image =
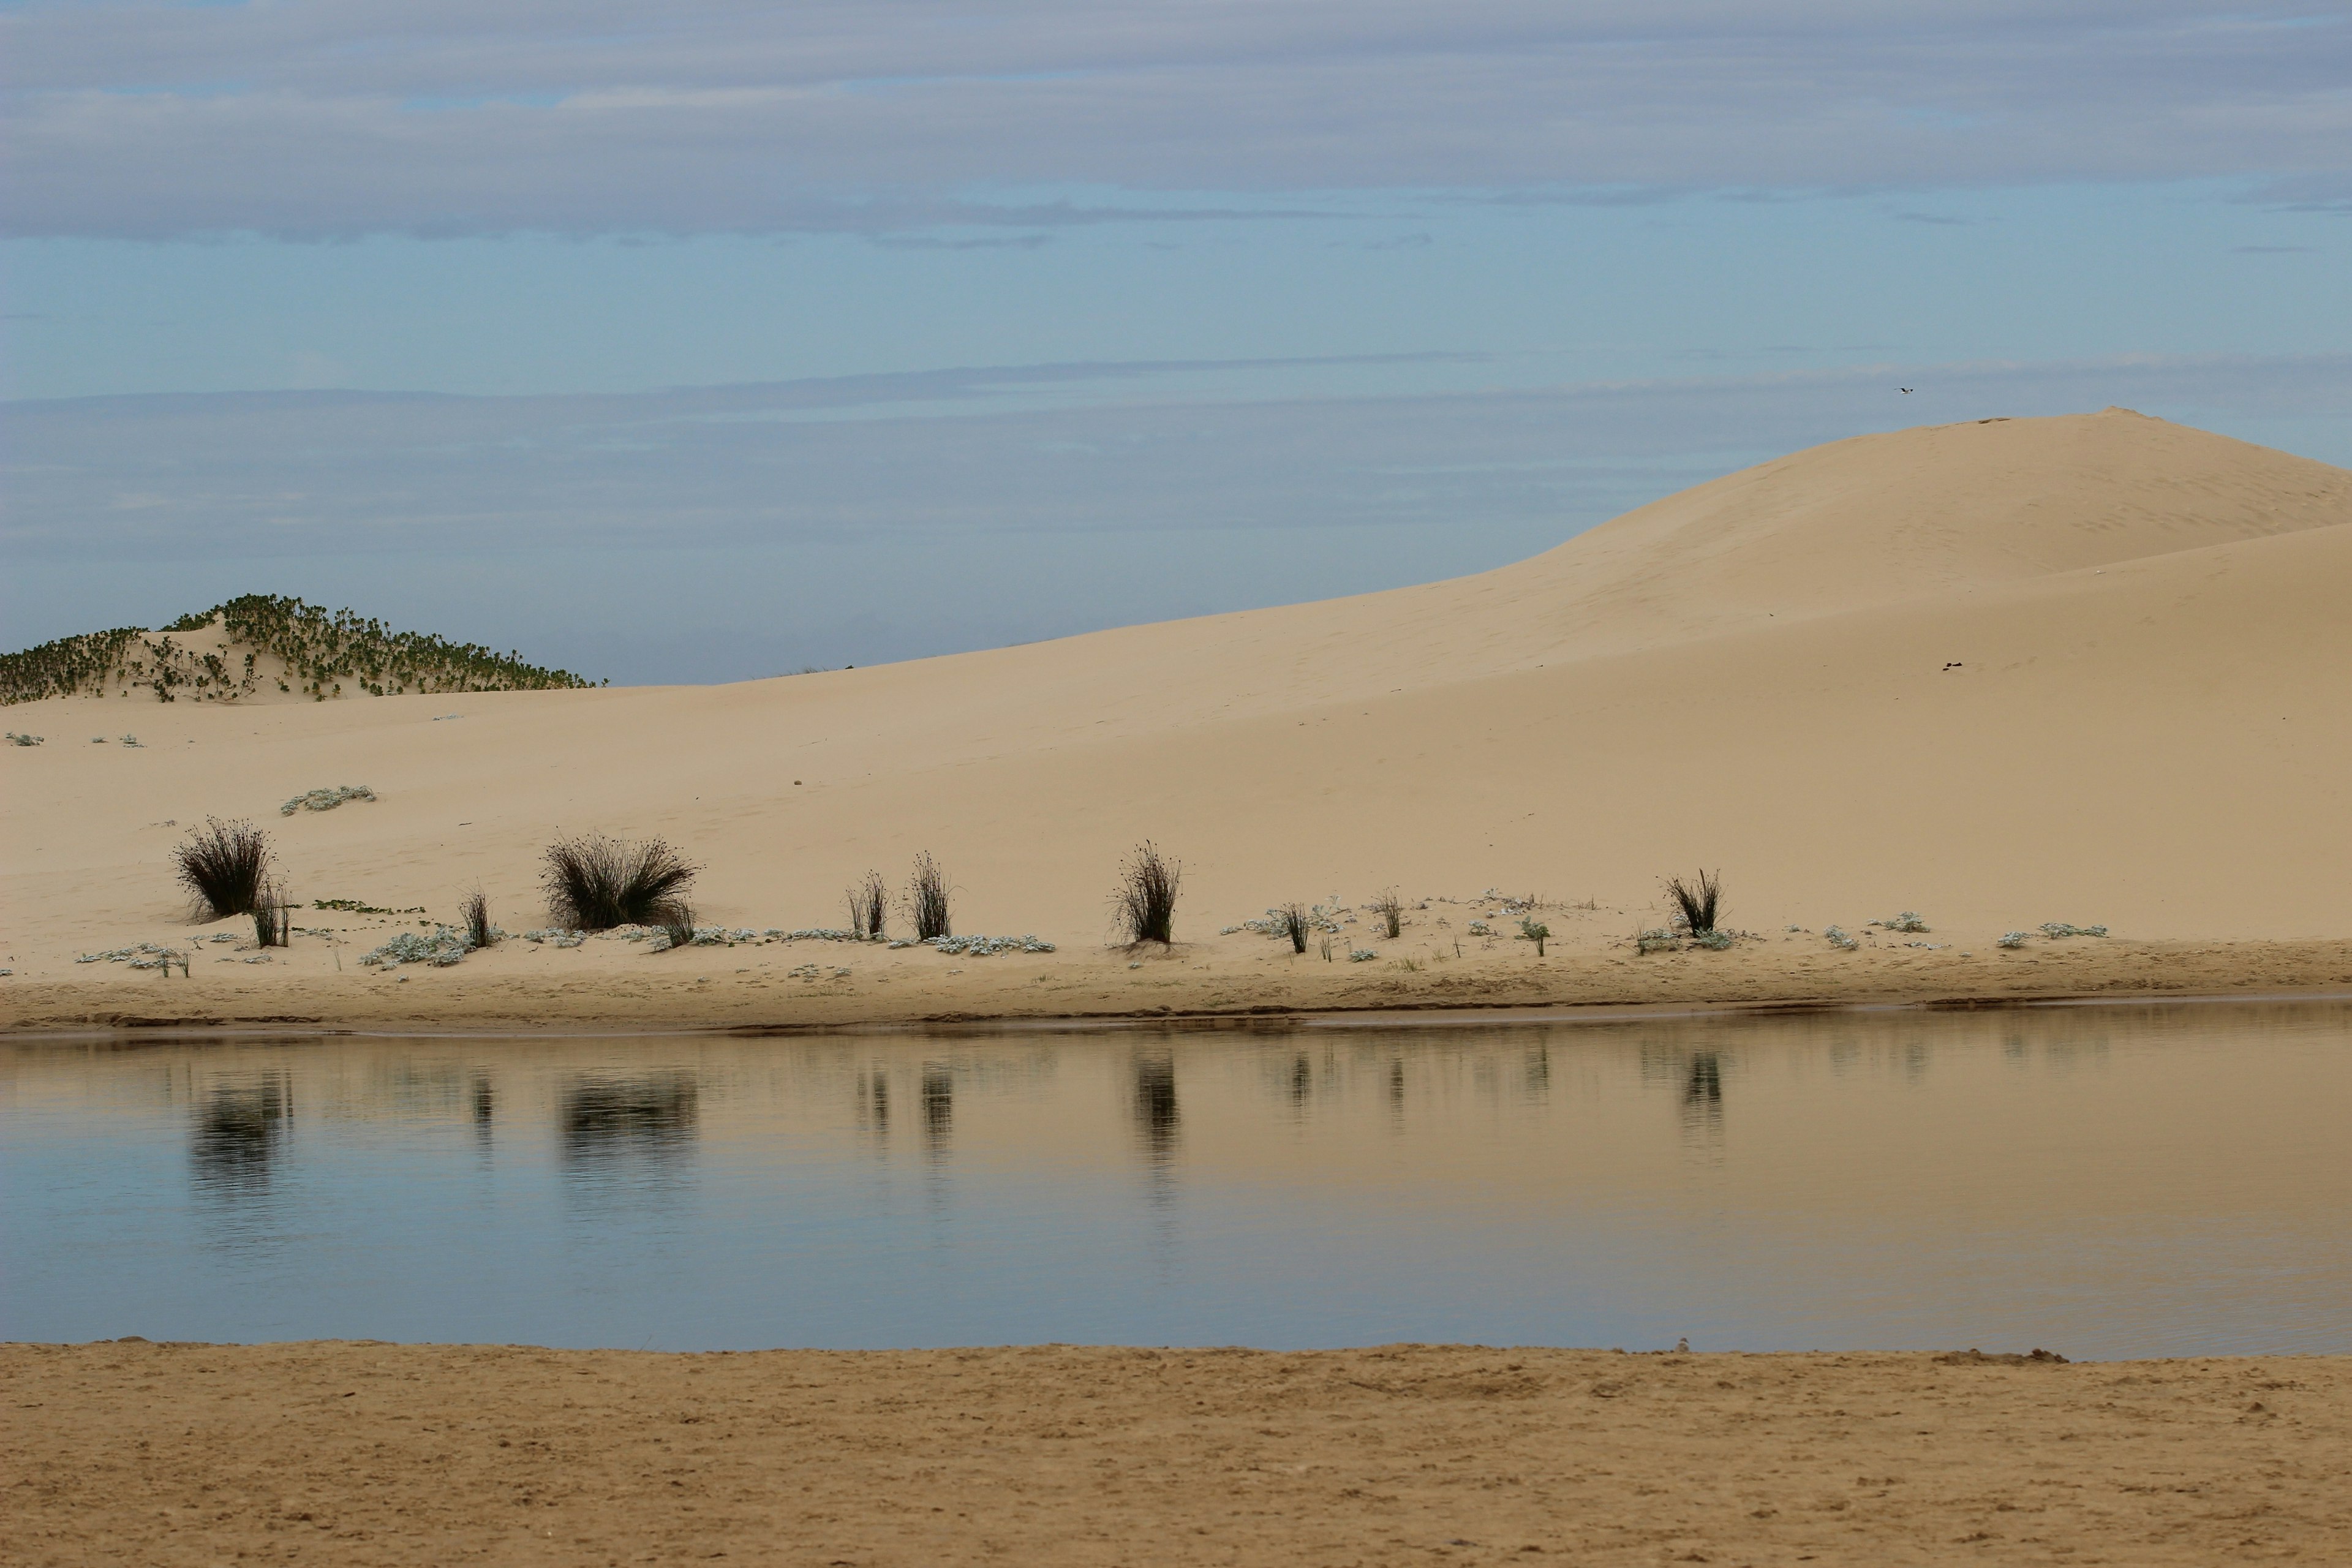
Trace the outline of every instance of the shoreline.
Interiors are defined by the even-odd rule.
[[[867,973],[793,984],[759,948],[688,950],[648,973],[644,956],[578,963],[565,974],[527,968],[541,954],[494,952],[450,970],[178,977],[11,978],[0,993],[0,1039],[37,1040],[199,1032],[532,1037],[561,1034],[772,1037],[856,1032],[1486,1026],[1711,1014],[1747,1016],[1876,1008],[1938,1010],[2121,1003],[2330,1000],[2352,994],[2352,942],[2146,942],[2108,940],[2018,953],[1790,953],[1769,943],[1724,954],[1677,953],[1632,960],[1589,952],[1470,959],[1438,971],[1398,973],[1236,958],[1210,943],[1185,944],[1135,961],[1122,950],[1041,958],[1008,954],[950,968],[935,955],[868,949],[848,952]]]
[[[919,1351],[683,1352],[327,1342],[230,1344],[0,1344],[13,1398],[5,1423],[22,1473],[10,1507],[14,1560],[58,1565],[100,1556],[162,1563],[311,1558],[387,1563],[677,1560],[680,1555],[878,1567],[964,1562],[1251,1563],[1798,1562],[2109,1561],[2179,1565],[2352,1555],[2352,1500],[2337,1484],[2352,1448],[2352,1356],[2256,1356],[2083,1363],[1958,1352],[1693,1353],[1437,1345],[1287,1352],[1049,1345]]]

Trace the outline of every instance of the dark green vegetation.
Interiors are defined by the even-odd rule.
[[[950,910],[950,885],[944,869],[927,850],[916,858],[905,902],[919,942],[952,935]]]
[[[193,829],[173,852],[178,880],[198,899],[211,919],[254,913],[263,901],[272,859],[266,833],[247,822],[208,818],[204,827]]]
[[[660,837],[640,843],[611,839],[598,833],[558,839],[546,849],[543,877],[551,918],[560,925],[580,930],[608,930],[624,924],[667,925],[675,916],[691,921],[685,910],[685,892],[700,869]]]
[[[1120,868],[1118,885],[1111,897],[1115,917],[1131,942],[1154,942],[1165,944],[1172,942],[1172,917],[1181,881],[1181,863],[1163,858],[1151,842],[1147,840],[1131,852]]]
[[[527,664],[517,652],[501,655],[479,645],[454,643],[434,635],[391,631],[383,623],[344,610],[331,612],[292,597],[251,594],[183,617],[154,637],[138,628],[119,628],[63,638],[0,658],[0,704],[131,687],[149,689],[158,700],[233,700],[262,690],[265,680],[322,700],[333,696],[585,688],[595,683],[566,671]],[[173,636],[201,630],[218,618],[229,640],[245,647],[242,657],[186,647]],[[263,654],[284,663],[284,679],[265,673],[258,662]]]
[[[1719,911],[1721,889],[1719,872],[1712,873],[1701,870],[1691,883],[1677,877],[1669,879],[1666,885],[1667,893],[1688,933],[1695,938],[1715,932]]]
[[[1305,908],[1297,902],[1291,902],[1273,912],[1279,931],[1289,940],[1294,954],[1305,953],[1309,924],[1308,915]]]
[[[1390,939],[1398,939],[1401,934],[1402,907],[1400,897],[1394,888],[1384,891],[1372,906],[1373,911],[1381,917],[1385,936]]]

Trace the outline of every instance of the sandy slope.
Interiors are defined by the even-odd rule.
[[[253,1347],[121,1344],[0,1347],[15,1471],[5,1538],[20,1564],[328,1561],[349,1563],[732,1562],[894,1565],[1012,1561],[1045,1563],[1733,1563],[1761,1564],[2340,1562],[2352,1554],[2352,1367],[2339,1357],[2011,1365],[1922,1355],[1629,1355],[1591,1351],[1417,1347],[1280,1353],[1069,1348],[696,1355],[327,1342]]]
[[[1602,1000],[1626,934],[1657,921],[1661,875],[1721,866],[1735,923],[1774,938],[1774,952],[1831,976],[1821,994],[1899,992],[1894,963],[2036,962],[1989,950],[1997,932],[2053,920],[2104,923],[2144,951],[2319,938],[2317,968],[2267,972],[2273,982],[2334,980],[2352,923],[2343,872],[2352,837],[2352,473],[2115,409],[2101,415],[1918,429],[1818,447],[1668,498],[1509,569],[1396,592],[893,666],[719,687],[383,699],[238,710],[89,699],[19,706],[7,718],[49,743],[3,751],[8,1016],[55,1022],[163,995],[155,979],[69,962],[76,952],[186,933],[163,854],[186,824],[207,814],[257,816],[276,829],[296,895],[446,911],[478,880],[509,929],[540,924],[536,852],[556,828],[667,834],[709,865],[698,895],[705,920],[756,928],[838,924],[838,889],[870,865],[895,878],[925,847],[955,873],[960,931],[1040,933],[1064,946],[1053,961],[857,953],[858,974],[893,973],[936,1011],[1009,964],[1063,975],[1115,1002],[1129,973],[1167,982],[1172,966],[1105,952],[1105,897],[1120,852],[1148,836],[1185,862],[1183,985],[1157,984],[1149,1006],[1322,991],[1255,936],[1213,934],[1281,900],[1440,899],[1391,943],[1347,928],[1398,992],[1526,974],[1525,944],[1464,940],[1486,888],[1592,903],[1546,916],[1561,938],[1536,990]],[[203,988],[311,1016],[365,1014],[352,950],[306,938],[266,972],[206,957],[177,1005],[203,1014]],[[575,997],[651,974],[664,960],[609,943],[499,962],[561,973]],[[1918,909],[1949,954],[1895,947],[1832,963],[1817,931]],[[366,783],[383,800],[280,821],[274,807],[303,788]],[[703,996],[725,991],[738,964],[695,953],[667,960],[708,970]],[[788,963],[850,960],[795,946]],[[1957,985],[1999,990],[1997,967]],[[128,729],[145,745],[89,744]]]

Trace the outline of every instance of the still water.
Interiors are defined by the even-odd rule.
[[[2048,1346],[2075,1356],[2352,1351],[2352,1003],[2302,1003],[1640,1020],[1537,1026],[797,1038],[295,1039],[0,1046],[0,1335],[16,1340],[368,1338],[681,1349],[1062,1342],[1323,1346],[1411,1340],[1715,1349]]]

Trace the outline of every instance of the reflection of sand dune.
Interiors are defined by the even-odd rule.
[[[2352,847],[2352,473],[2114,409],[2100,415],[1907,430],[1808,450],[1654,503],[1515,567],[1384,595],[1140,627],[955,658],[717,688],[490,694],[233,712],[136,706],[146,750],[50,745],[13,756],[5,814],[11,902],[65,910],[18,973],[83,980],[43,944],[88,948],[142,935],[173,911],[159,819],[265,812],[300,784],[364,779],[381,805],[288,821],[280,832],[299,892],[442,909],[478,878],[509,926],[537,920],[535,850],[557,826],[667,833],[709,865],[697,899],[706,918],[742,925],[832,923],[838,889],[872,865],[892,871],[928,847],[954,868],[960,930],[1037,932],[1081,948],[1101,938],[1109,868],[1146,834],[1185,860],[1180,933],[1197,939],[1285,898],[1523,886],[1601,901],[1611,917],[1559,938],[1571,957],[1640,919],[1665,870],[1724,867],[1734,920],[1751,928],[1847,923],[1911,907],[1971,942],[2046,920],[2101,921],[2128,938],[2343,936],[2352,920],[2335,884]],[[65,735],[131,704],[50,703],[16,721]],[[604,954],[560,954],[580,974]]]

